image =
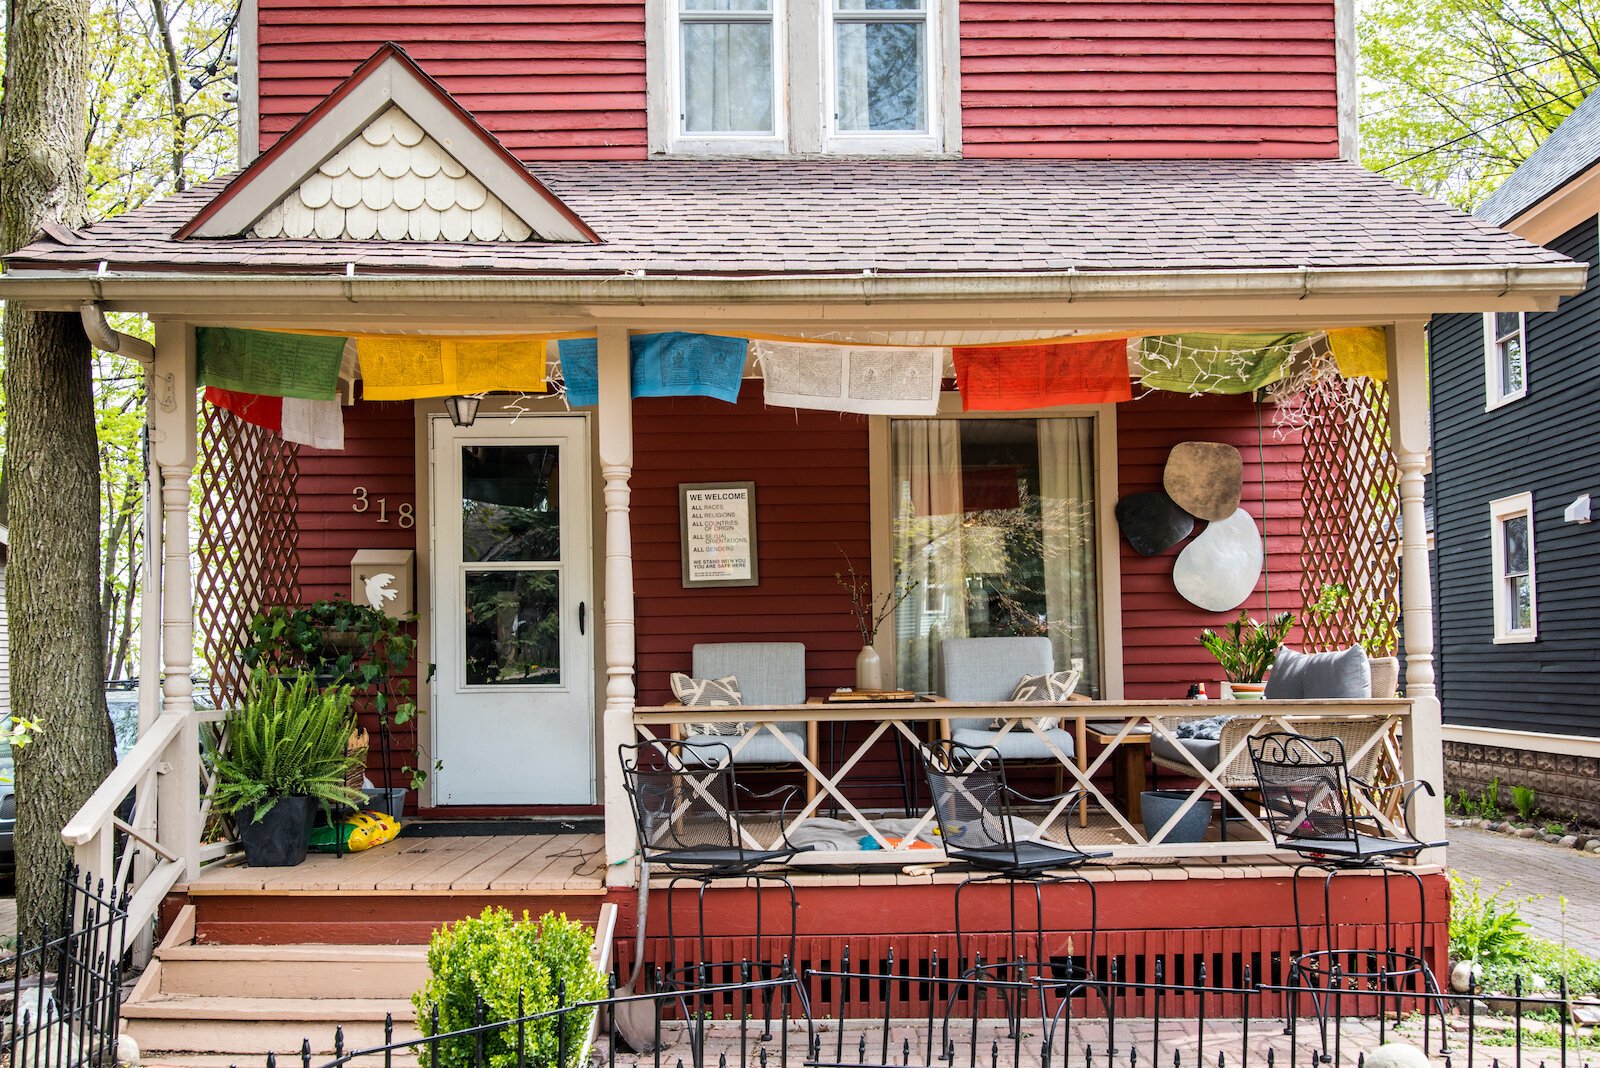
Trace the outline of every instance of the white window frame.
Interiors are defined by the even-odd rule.
[[[648,153],[653,157],[677,156],[812,157],[829,155],[954,157],[960,151],[959,0],[925,0],[928,129],[922,133],[833,133],[833,83],[832,0],[774,0],[774,136],[767,138],[738,135],[689,134],[683,131],[681,0],[645,0],[648,131]]]
[[[1518,325],[1515,335],[1509,333],[1504,335],[1498,333],[1496,323],[1498,313],[1491,312],[1484,315],[1484,337],[1486,401],[1484,410],[1489,411],[1523,398],[1527,392],[1529,373],[1529,356],[1526,312],[1518,312]],[[1522,382],[1518,389],[1509,392],[1505,387],[1500,352],[1501,341],[1516,335],[1520,339]]]
[[[943,123],[940,109],[944,71],[941,43],[941,16],[939,0],[922,0],[921,12],[903,10],[837,11],[838,0],[820,0],[821,29],[819,38],[822,66],[822,131],[824,151],[835,154],[924,155],[939,151]],[[838,70],[835,34],[840,23],[913,22],[913,16],[921,16],[924,47],[924,129],[919,131],[846,131],[838,129]]]
[[[1489,508],[1493,592],[1494,640],[1496,644],[1528,643],[1537,640],[1538,618],[1533,499],[1531,492],[1524,492],[1492,501]],[[1526,628],[1511,628],[1509,618],[1510,598],[1505,567],[1504,521],[1518,517],[1526,517],[1528,526],[1528,571],[1530,614],[1530,625]]]
[[[663,118],[669,152],[690,155],[781,155],[789,152],[788,71],[789,37],[789,0],[771,0],[773,102],[773,132],[765,136],[748,132],[712,133],[685,131],[686,103],[683,84],[684,68],[682,33],[685,22],[762,21],[755,12],[685,12],[682,0],[663,0],[666,22],[662,51],[667,85],[663,96],[667,111]],[[651,105],[654,110],[659,104],[653,99]]]

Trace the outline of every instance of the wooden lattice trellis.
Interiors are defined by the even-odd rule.
[[[1400,512],[1397,465],[1389,438],[1387,388],[1383,382],[1364,378],[1326,381],[1305,391],[1301,399],[1302,471],[1303,599],[1308,609],[1331,587],[1343,587],[1347,595],[1331,598],[1338,606],[1325,614],[1308,610],[1301,616],[1308,648],[1334,649],[1359,642],[1373,656],[1393,656],[1398,646],[1399,600]]]
[[[224,409],[203,404],[196,475],[197,561],[194,589],[196,628],[200,648],[209,667],[211,692],[219,707],[228,707],[239,699],[246,676],[239,653],[249,638],[250,619],[265,606],[298,603],[300,597],[296,484],[298,467],[298,447]]]

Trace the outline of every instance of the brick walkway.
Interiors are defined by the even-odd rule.
[[[1485,891],[1509,884],[1512,889],[1502,896],[1520,900],[1537,895],[1539,899],[1521,904],[1521,912],[1532,933],[1566,944],[1594,956],[1600,956],[1600,856],[1536,841],[1464,827],[1450,828],[1448,858],[1451,866],[1462,878],[1481,877]],[[1564,895],[1567,901],[1564,918],[1560,899]]]

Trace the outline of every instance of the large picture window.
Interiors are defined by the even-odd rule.
[[[940,688],[940,644],[945,638],[1046,635],[1051,639],[1057,668],[1083,664],[1079,693],[1101,696],[1100,618],[1094,489],[1094,420],[1085,416],[1036,419],[957,419],[895,420],[891,426],[891,493],[894,559],[897,578],[916,587],[898,608],[895,621],[897,686],[932,692]]]

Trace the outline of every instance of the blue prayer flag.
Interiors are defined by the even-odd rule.
[[[630,340],[632,397],[704,396],[730,403],[737,402],[749,345],[745,339],[680,332],[633,336]],[[560,360],[568,404],[574,407],[598,404],[597,340],[593,339],[572,339],[559,341]]]

